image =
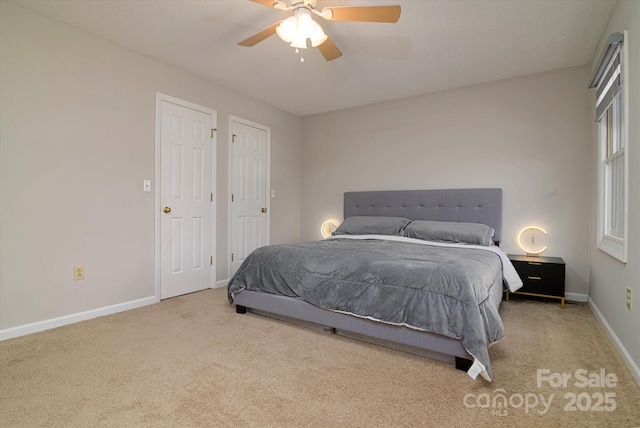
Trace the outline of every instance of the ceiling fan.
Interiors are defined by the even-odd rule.
[[[396,23],[399,19],[401,11],[400,6],[353,6],[325,7],[320,10],[316,9],[317,0],[250,0],[256,3],[284,11],[293,11],[292,15],[285,19],[276,23],[237,44],[241,46],[251,47],[276,33],[284,41],[297,49],[307,49],[307,40],[308,38],[312,47],[317,47],[327,61],[331,61],[340,57],[342,53],[331,39],[317,22],[313,20],[312,15],[316,15],[328,21],[375,22],[384,23]]]

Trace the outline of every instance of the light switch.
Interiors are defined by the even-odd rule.
[[[273,188],[271,191],[271,198],[276,198],[276,192]]]
[[[151,180],[144,180],[143,183],[143,188],[144,192],[151,192]]]

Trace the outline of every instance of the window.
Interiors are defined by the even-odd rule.
[[[627,255],[628,157],[625,152],[627,140],[626,91],[625,53],[624,34],[616,33],[609,37],[606,51],[598,68],[590,87],[596,87],[596,119],[598,126],[598,248],[625,263]]]

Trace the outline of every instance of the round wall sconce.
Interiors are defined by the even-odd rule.
[[[326,239],[327,238],[332,235],[332,234],[337,228],[339,224],[336,220],[332,219],[327,219],[329,220],[324,221],[321,226],[321,233],[322,237]]]
[[[528,256],[537,256],[547,249],[546,240],[547,232],[542,228],[538,226],[526,226],[519,232],[517,240],[520,247],[526,254]]]

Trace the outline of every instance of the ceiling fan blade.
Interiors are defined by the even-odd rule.
[[[274,8],[280,8],[288,6],[283,2],[278,0],[250,0],[252,1],[259,4],[269,7]],[[275,5],[280,5],[278,6]]]
[[[276,33],[276,29],[280,22],[277,22],[271,26],[238,43],[238,45],[242,46],[249,47],[253,46],[271,36]]]
[[[325,42],[318,46],[317,47],[321,53],[327,61],[331,61],[340,57],[343,55],[342,53],[335,44],[332,39],[328,37]]]
[[[401,6],[390,6],[336,7],[328,7],[322,9],[321,14],[325,19],[333,21],[347,21],[370,22],[395,23],[399,20],[401,12]]]

